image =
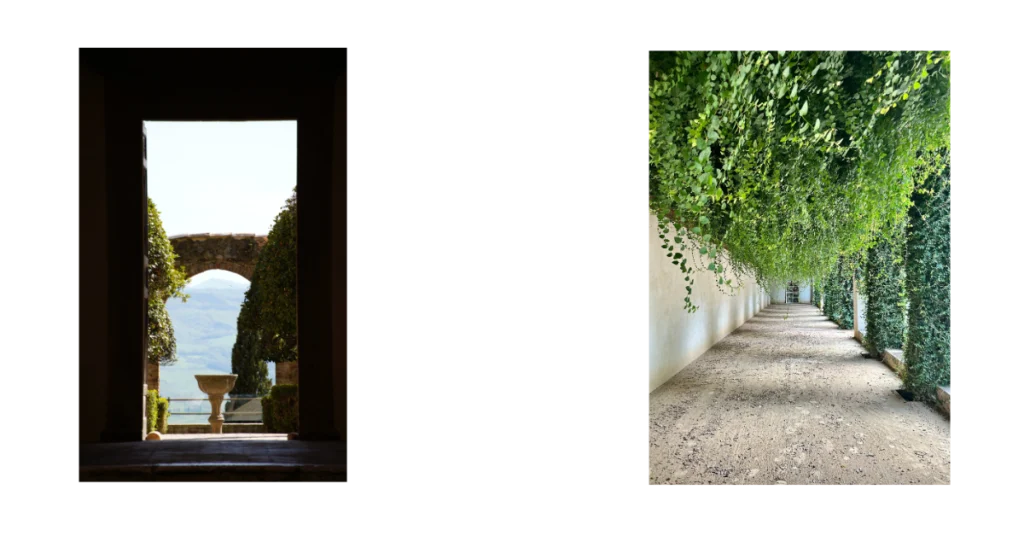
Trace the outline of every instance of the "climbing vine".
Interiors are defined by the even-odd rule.
[[[824,312],[829,318],[837,323],[841,329],[853,329],[853,285],[854,267],[849,259],[841,257],[830,272],[824,283],[824,295],[825,303]]]
[[[904,290],[904,273],[902,251],[904,242],[902,233],[898,233],[891,239],[881,239],[868,250],[866,266],[866,317],[867,325],[864,343],[869,352],[877,356],[887,349],[902,349],[906,327],[906,298]]]
[[[830,272],[840,256],[862,253],[877,235],[890,235],[903,221],[915,187],[915,168],[934,166],[938,149],[949,149],[949,52],[687,52],[651,52],[649,82],[649,208],[657,218],[666,256],[692,283],[694,270],[710,271],[723,292],[737,288],[740,275],[752,276],[767,289],[773,281],[819,278]],[[685,308],[696,310],[688,289]],[[727,276],[725,266],[730,266],[735,275]]]
[[[907,341],[904,356],[907,374],[904,380],[905,387],[921,400],[934,401],[936,397],[936,387],[950,383],[950,188],[948,165],[938,172],[928,172],[923,184],[914,192],[906,234],[906,289],[909,301]]]

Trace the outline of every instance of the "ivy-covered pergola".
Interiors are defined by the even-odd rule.
[[[935,401],[937,386],[949,385],[950,52],[686,52],[651,52],[649,80],[650,117],[649,208],[657,218],[666,258],[692,283],[695,271],[712,272],[721,292],[734,293],[745,275],[766,289],[790,280],[814,281],[813,300],[844,330],[853,327],[854,285],[867,300],[865,346],[875,356],[889,349],[904,349],[904,387],[922,400]],[[684,305],[691,313],[700,307],[687,285]]]

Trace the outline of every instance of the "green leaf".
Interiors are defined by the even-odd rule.
[[[800,107],[799,115],[802,117],[806,115],[808,111],[808,101],[805,100],[801,108]]]

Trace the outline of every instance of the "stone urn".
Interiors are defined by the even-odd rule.
[[[237,376],[236,374],[224,374],[202,375],[195,375],[199,388],[202,392],[208,395],[212,409],[210,418],[208,420],[211,426],[211,432],[217,434],[221,434],[224,420],[224,417],[221,412],[221,406],[225,395],[233,389]]]

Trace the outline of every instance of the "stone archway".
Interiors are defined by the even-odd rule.
[[[235,273],[251,281],[259,252],[267,241],[267,235],[243,234],[221,234],[202,233],[198,234],[178,235],[170,237],[170,241],[178,257],[177,266],[185,268],[188,278],[208,270],[219,269]]]
[[[218,269],[232,272],[251,281],[259,253],[267,241],[267,235],[243,234],[221,234],[202,233],[177,235],[168,238],[178,257],[176,265],[185,269],[188,278],[208,270]],[[146,369],[147,389],[159,389],[159,364],[147,363]]]

